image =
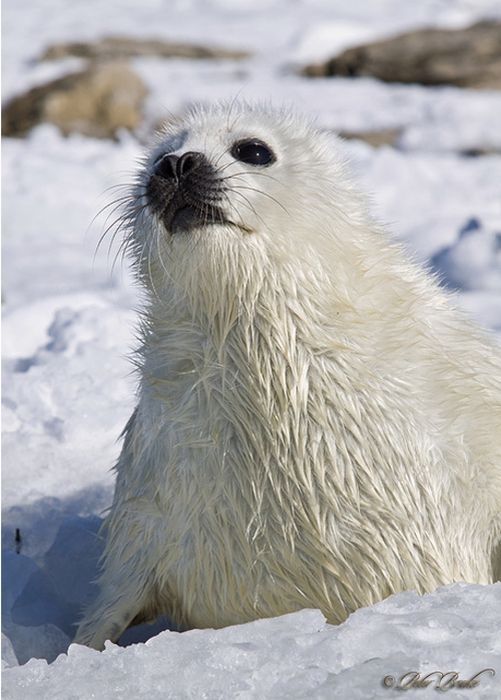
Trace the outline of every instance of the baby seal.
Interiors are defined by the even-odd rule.
[[[501,362],[496,344],[462,317],[433,278],[410,261],[370,219],[363,199],[348,180],[336,140],[298,117],[259,106],[233,105],[194,110],[165,132],[140,171],[124,221],[131,224],[127,244],[147,293],[141,328],[139,402],[125,429],[113,503],[105,522],[106,540],[99,594],[79,626],[76,641],[101,650],[106,639],[116,640],[129,624],[166,614],[182,628],[220,627],[309,608],[319,608],[331,623],[339,623],[355,610],[406,588],[426,592],[453,581],[490,583],[499,575],[499,543],[501,539]]]

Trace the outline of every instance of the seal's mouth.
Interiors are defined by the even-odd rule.
[[[223,211],[219,207],[212,205],[208,205],[203,203],[197,204],[182,204],[176,207],[169,207],[162,217],[166,229],[173,234],[188,232],[196,228],[204,228],[210,225],[219,224],[231,224],[226,218]]]
[[[232,226],[248,233],[253,230],[241,222],[226,217],[222,204],[225,200],[226,190],[217,171],[202,153],[188,152],[179,157],[168,153],[158,159],[146,185],[146,198],[151,211],[161,220],[168,234],[188,233],[196,229],[201,230],[215,225]]]
[[[224,211],[216,205],[203,202],[190,203],[178,202],[167,207],[161,212],[157,212],[161,219],[167,231],[173,235],[177,235],[185,233],[189,233],[196,229],[204,229],[214,225],[225,225],[240,229],[246,233],[251,233],[252,229],[240,222],[236,222],[226,217]]]

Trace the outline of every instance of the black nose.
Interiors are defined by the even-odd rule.
[[[165,179],[180,180],[188,174],[196,169],[206,160],[202,153],[192,152],[188,152],[179,157],[175,155],[166,155],[156,162],[153,173],[157,176]]]

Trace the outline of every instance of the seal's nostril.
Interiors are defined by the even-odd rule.
[[[178,156],[172,155],[165,155],[156,162],[154,169],[154,174],[159,177],[166,179],[177,179],[176,170],[176,163],[180,160]]]
[[[161,156],[156,162],[153,167],[153,172],[155,176],[170,180],[180,180],[194,170],[206,160],[202,153],[192,152],[186,152],[180,157],[172,154]]]
[[[181,156],[177,162],[176,166],[176,170],[178,178],[185,176],[192,171],[205,160],[203,154],[195,152],[186,152]]]

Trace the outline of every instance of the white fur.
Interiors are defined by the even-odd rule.
[[[320,608],[332,624],[342,621],[351,611],[407,588],[425,592],[452,581],[487,583],[494,579],[494,552],[501,538],[501,364],[496,344],[462,316],[432,278],[407,260],[400,248],[373,224],[344,169],[337,142],[297,117],[260,106],[233,105],[196,110],[164,134],[140,173],[130,214],[134,225],[129,243],[148,294],[141,330],[139,404],[126,428],[113,505],[106,521],[107,538],[100,594],[83,619],[75,640],[101,649],[106,638],[116,639],[131,621],[166,613],[183,627],[218,627],[310,607]],[[144,189],[155,157],[169,149],[204,152],[227,179],[226,213],[243,226],[214,225],[172,237],[144,204]],[[266,168],[236,162],[229,153],[233,141],[256,136],[272,146],[278,161]]]

